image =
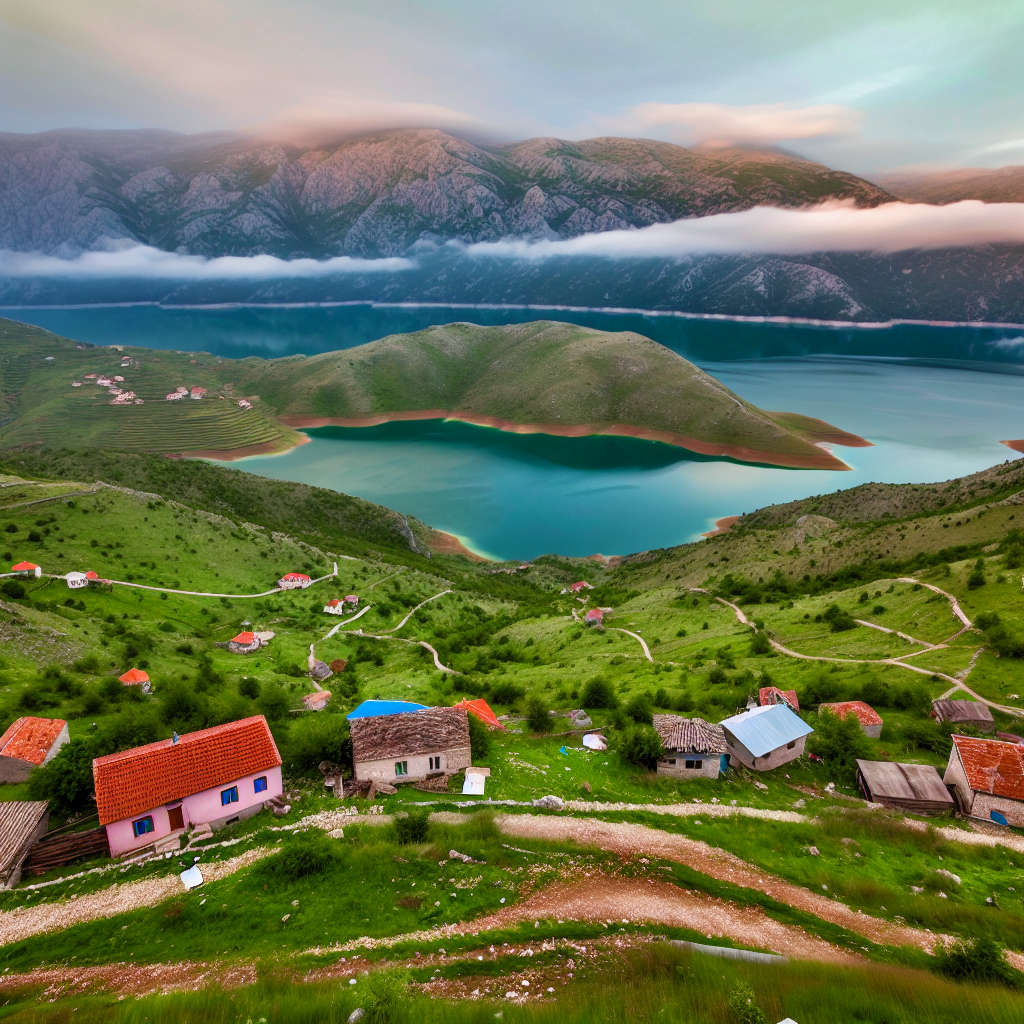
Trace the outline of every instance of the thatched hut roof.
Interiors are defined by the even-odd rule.
[[[431,753],[470,746],[467,712],[463,707],[436,707],[408,713],[383,715],[354,719],[350,721],[353,757],[356,762]]]

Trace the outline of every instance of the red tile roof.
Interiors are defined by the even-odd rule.
[[[67,723],[63,720],[32,717],[23,717],[16,720],[0,737],[0,756],[19,759],[37,765],[41,765]]]
[[[257,716],[180,736],[176,744],[168,739],[93,760],[93,771],[100,822],[104,825],[147,812],[159,806],[205,790],[232,783],[245,776],[281,765],[281,758],[264,716]]]
[[[98,574],[95,572],[90,570],[85,573],[86,579],[93,580],[98,579]]]
[[[784,691],[774,686],[760,688],[759,693],[759,702],[760,706],[768,706],[774,704],[783,703],[788,705],[795,710],[799,710],[799,701],[795,690],[790,690]]]
[[[33,571],[40,567],[35,564],[27,561],[23,561],[11,566],[11,572],[28,571]]]
[[[584,621],[589,622],[595,621],[598,622],[602,622],[604,612],[598,608],[587,610],[584,617]]]
[[[308,707],[318,704],[325,703],[331,696],[331,691],[321,690],[303,696],[301,701]]]
[[[127,685],[138,684],[149,681],[149,677],[146,672],[136,668],[132,668],[119,677],[119,681]]]
[[[969,784],[974,791],[1024,801],[1024,746],[1010,742],[953,735],[952,739],[964,768]]]
[[[284,575],[281,579],[286,580],[308,580],[312,578],[302,573],[289,572]]]
[[[819,712],[827,710],[841,718],[844,718],[851,714],[855,715],[862,726],[882,725],[882,719],[875,710],[862,701],[844,701],[846,702],[824,703],[819,706]]]
[[[232,638],[232,642],[244,645],[251,645],[256,639],[255,633],[249,631],[242,632]]]

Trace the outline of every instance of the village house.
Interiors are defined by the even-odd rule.
[[[245,399],[240,399],[237,404],[240,409],[245,410],[250,410],[253,408],[252,403]]]
[[[66,574],[65,578],[69,589],[78,589],[88,587],[89,580],[86,574],[82,572],[74,571]]]
[[[728,769],[727,744],[722,726],[699,719],[688,719],[681,716],[665,714],[654,714],[653,725],[661,741],[665,756],[657,761],[657,773],[683,779],[700,778],[718,779],[720,772]]]
[[[799,711],[799,701],[795,690],[788,690],[784,691],[774,686],[760,687],[759,694],[759,706],[766,706],[777,704],[785,704],[795,711]]]
[[[560,592],[564,593],[568,592],[577,593],[582,591],[585,589],[594,589],[594,586],[585,581],[579,581],[570,585],[567,589],[567,591],[565,589]]]
[[[327,703],[331,696],[331,692],[326,690],[318,690],[312,693],[307,694],[302,697],[303,704],[307,710],[316,711],[321,711],[326,707]]]
[[[206,393],[206,389],[201,387],[192,387],[190,394],[191,399],[196,400],[201,400]]]
[[[941,723],[963,726],[972,726],[980,731],[989,732],[994,730],[994,719],[988,706],[978,701],[962,700],[940,699],[932,702],[933,709],[930,715]]]
[[[238,654],[248,654],[256,651],[263,645],[263,641],[256,633],[248,631],[243,631],[238,634],[227,643],[227,648],[231,653]]]
[[[1017,743],[981,738],[952,735],[953,747],[950,754],[943,781],[954,790],[958,809],[972,817],[992,821],[998,824],[1024,827],[1024,746]]]
[[[472,765],[467,711],[464,707],[428,707],[417,711],[381,714],[368,717],[350,718],[350,725],[355,777],[357,781],[374,780],[390,782],[421,780],[436,772],[451,774]]]
[[[328,663],[317,658],[315,654],[314,645],[310,644],[307,664],[310,677],[314,682],[321,682],[332,676],[333,672]]]
[[[845,718],[851,715],[857,719],[864,735],[870,738],[879,738],[883,727],[883,721],[876,711],[863,701],[850,701],[830,703],[824,703],[819,706],[819,715],[827,711],[841,718]]]
[[[48,801],[0,801],[0,889],[10,889],[19,883],[22,873],[22,865],[33,846],[47,832],[49,819]]]
[[[11,572],[19,575],[40,578],[42,571],[40,566],[30,562],[24,561],[12,565]]]
[[[353,610],[358,607],[359,601],[359,596],[352,594],[348,594],[343,600],[344,604],[351,607]]]
[[[216,828],[256,814],[268,800],[282,794],[281,758],[264,716],[257,716],[149,744],[95,759],[92,765],[100,824],[106,828],[112,857],[120,856],[157,843],[174,849],[174,840],[190,826],[204,824]]]
[[[805,723],[784,703],[751,708],[720,723],[724,731],[730,760],[738,762],[751,769],[762,771],[769,770],[794,760],[803,754],[807,736],[814,730]]]
[[[604,613],[603,609],[599,608],[592,608],[587,611],[584,616],[584,623],[589,626],[596,627],[602,626]]]
[[[22,717],[13,722],[0,738],[0,783],[17,783],[27,780],[33,769],[48,763],[69,740],[67,721],[35,717]]]
[[[278,588],[284,590],[305,588],[311,585],[312,579],[307,575],[301,573],[289,572],[278,580]]]
[[[920,814],[944,813],[954,810],[954,801],[937,770],[929,765],[871,761],[857,759],[857,778],[861,791],[869,802]]]
[[[146,672],[140,669],[132,668],[119,677],[119,681],[126,686],[139,685],[143,693],[150,693],[152,689],[150,678]]]
[[[335,598],[328,601],[323,608],[323,612],[327,614],[337,615],[341,616],[345,612],[343,601],[340,599]]]

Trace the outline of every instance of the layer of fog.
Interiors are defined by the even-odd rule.
[[[570,239],[516,240],[477,243],[467,247],[472,254],[509,257],[594,256],[617,258],[667,258],[697,254],[761,253],[766,254],[800,254],[831,251],[862,251],[890,253],[914,249],[930,249],[997,244],[1024,244],[1024,204],[987,204],[973,199],[943,206],[895,202],[872,208],[857,208],[850,202],[831,202],[808,208],[790,209],[764,206],[734,213],[725,213],[638,228],[589,234]]]

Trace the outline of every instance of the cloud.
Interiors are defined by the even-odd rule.
[[[415,265],[412,260],[396,257],[377,259],[364,259],[341,256],[320,261],[312,259],[285,260],[269,255],[209,258],[162,251],[148,246],[133,245],[104,251],[87,252],[72,259],[0,249],[0,277],[15,278],[31,277],[77,279],[139,278],[167,280],[232,280],[294,278],[311,278],[344,273],[389,272],[407,270]]]
[[[870,251],[890,253],[906,250],[999,244],[1024,244],[1024,203],[988,204],[973,199],[943,206],[892,203],[869,209],[836,202],[800,209],[765,207],[653,225],[639,229],[611,231],[562,240],[506,240],[473,244],[467,247],[472,254],[515,257],[596,256],[615,258],[669,258],[692,254],[724,254],[745,252],[791,254],[830,251]]]
[[[989,347],[996,350],[1009,351],[1016,351],[1024,348],[1024,336],[1020,336],[1013,338],[1006,338],[997,340],[989,343]]]
[[[862,115],[848,107],[832,104],[795,108],[782,104],[765,104],[738,106],[708,103],[671,104],[648,102],[631,108],[624,117],[608,123],[610,129],[632,135],[667,134],[675,141],[692,144],[726,145],[740,143],[768,145],[784,141],[853,134],[859,129]]]

